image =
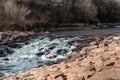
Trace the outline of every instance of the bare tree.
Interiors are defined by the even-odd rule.
[[[74,13],[75,19],[77,19],[79,21],[89,23],[91,21],[97,21],[97,16],[96,18],[97,14],[97,9],[93,3],[92,4],[92,0],[77,0],[75,4],[73,5],[75,5],[73,11],[74,9]]]
[[[97,16],[101,23],[102,22],[120,22],[120,2],[116,0],[93,0],[93,1],[96,6],[98,11],[98,15]]]

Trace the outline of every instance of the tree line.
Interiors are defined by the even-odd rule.
[[[11,28],[10,26],[17,26],[17,28],[23,28],[27,30],[27,26],[30,30],[30,26],[32,28],[37,28],[38,26],[42,26],[57,25],[65,23],[80,23],[89,24],[108,23],[119,23],[120,21],[120,2],[116,0],[64,0],[63,2],[57,3],[52,2],[49,0],[1,0],[0,3],[0,26],[7,26]]]

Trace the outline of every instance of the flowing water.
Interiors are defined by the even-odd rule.
[[[15,53],[9,54],[8,55],[4,57],[0,57],[0,75],[1,75],[0,77],[1,79],[5,77],[17,74],[28,70],[32,68],[37,68],[35,67],[41,66],[45,64],[51,65],[49,64],[57,63],[58,60],[67,58],[68,57],[71,55],[72,51],[77,49],[77,45],[81,43],[79,43],[80,40],[84,40],[84,37],[82,36],[78,36],[62,35],[50,35],[48,36],[41,36],[36,39],[31,40],[29,44],[22,46],[24,47],[18,48],[11,48],[14,52]]]
[[[7,52],[3,53],[8,55],[0,58],[0,79],[2,79],[9,76],[19,74],[19,73],[27,71],[27,70],[41,66],[45,64],[51,65],[52,64],[57,63],[58,60],[67,58],[68,57],[71,55],[72,51],[77,50],[77,47],[80,43],[80,41],[85,39],[87,37],[85,37],[80,34],[95,35],[104,35],[108,34],[108,35],[112,34],[116,34],[119,35],[120,33],[120,28],[115,28],[111,29],[107,29],[95,30],[90,30],[76,31],[78,30],[72,31],[68,31],[67,34],[70,34],[68,35],[63,35],[61,34],[66,34],[66,32],[62,31],[63,32],[58,32],[52,35],[44,36],[40,36],[36,39],[32,39],[29,44],[25,45],[20,48],[9,48],[12,49],[14,52],[11,54],[9,54],[5,53]],[[70,36],[73,35],[75,33],[76,35],[74,36]],[[60,33],[60,35],[57,34]]]

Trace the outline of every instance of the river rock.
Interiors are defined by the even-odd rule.
[[[89,44],[93,46],[98,44],[97,41],[93,41]]]
[[[67,74],[70,76],[66,77],[70,80],[85,80],[84,76],[79,74],[71,73]]]
[[[3,32],[0,32],[0,41],[2,41],[2,40],[4,36],[3,37]]]
[[[120,37],[118,36],[113,37],[114,40],[120,40]]]
[[[6,56],[3,51],[0,50],[0,57],[5,57]]]
[[[51,55],[47,58],[52,59],[53,59],[57,57],[57,56],[53,54],[54,55]]]
[[[20,48],[25,44],[23,43],[9,43],[8,46],[12,48]]]
[[[4,77],[4,74],[0,72],[0,77]]]
[[[11,50],[9,50],[11,49],[7,47],[9,46],[1,45],[0,48],[0,57],[4,57],[8,55],[6,54],[10,54],[14,52]]]
[[[50,66],[44,66],[37,68],[33,70],[30,70],[24,73],[22,73],[16,76],[12,76],[5,79],[3,80],[15,80],[17,79],[13,77],[17,77],[24,80],[25,79],[23,74],[28,75],[31,73],[35,73],[30,76],[34,77],[39,80],[39,76],[40,77],[46,76],[46,78],[44,79],[47,80],[120,80],[120,75],[119,77],[120,71],[120,53],[118,49],[117,51],[117,47],[119,50],[120,44],[116,43],[116,41],[119,42],[119,38],[118,40],[117,38],[112,40],[110,37],[110,39],[106,37],[105,38],[101,37],[103,38],[99,40],[97,40],[96,39],[97,43],[96,45],[87,45],[87,46],[82,48],[80,52],[73,52],[69,58],[65,61],[61,63],[52,65]],[[75,60],[78,59],[83,56],[85,56],[84,58],[80,60]],[[53,59],[57,57],[54,55],[50,58]],[[116,37],[120,37],[118,36],[113,36],[113,38]],[[30,80],[32,78],[28,76]],[[99,37],[97,38],[99,39]],[[47,76],[45,75],[49,75]]]
[[[113,42],[110,43],[109,46],[111,48],[120,46],[119,44],[113,41]]]

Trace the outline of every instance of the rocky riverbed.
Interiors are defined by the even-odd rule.
[[[1,38],[0,51],[0,76],[1,80],[52,80],[119,80],[120,78],[119,76],[120,72],[119,64],[120,60],[119,61],[120,55],[119,56],[120,51],[120,36],[106,36],[104,35],[100,36],[95,36],[75,35],[70,35],[56,34],[58,35],[52,34],[37,34],[33,32],[1,32],[0,34]],[[8,77],[8,76],[12,76],[13,77]]]
[[[94,39],[90,38],[86,37],[88,36],[78,35],[77,36],[73,35],[53,34],[43,34],[43,35],[27,32],[26,33],[22,32],[1,32],[1,46],[0,63],[0,74],[1,74],[0,78],[2,79],[9,76],[18,74],[26,71],[33,68],[39,67],[45,65],[50,65],[55,64],[59,62],[61,62],[67,58],[73,53],[71,52],[77,51],[81,51],[79,50],[83,48],[81,47],[87,46],[89,42],[90,42]],[[36,34],[36,38],[35,36]],[[34,39],[33,37],[34,35]]]
[[[11,77],[9,77],[3,80],[120,80],[120,75],[119,77],[120,71],[120,36],[109,36],[107,37],[96,37],[94,41],[90,42],[90,45],[87,46],[82,49],[81,51],[77,52],[76,51],[72,52],[71,56],[68,57],[65,61],[58,64],[56,64],[49,66],[45,65],[41,67],[34,69],[32,69],[24,73],[22,73],[18,75]]]

